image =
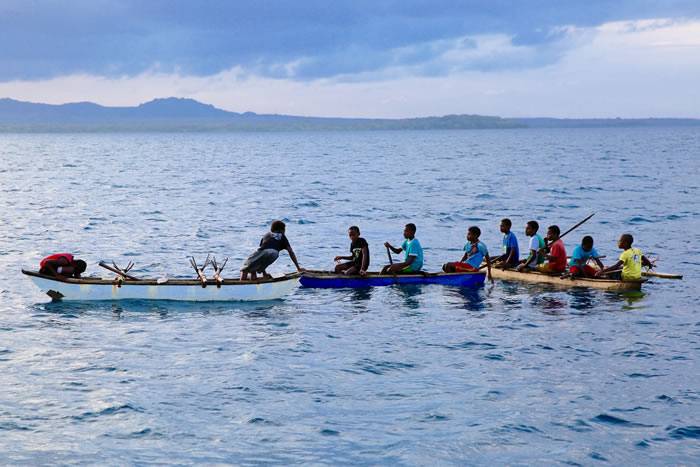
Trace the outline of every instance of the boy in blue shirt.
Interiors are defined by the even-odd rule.
[[[405,239],[400,248],[393,247],[389,242],[385,242],[384,246],[388,248],[396,254],[405,252],[404,262],[384,266],[380,274],[409,274],[419,272],[423,265],[423,250],[417,238],[415,238],[416,228],[415,224],[410,223],[405,226],[403,235]]]
[[[591,278],[595,276],[597,272],[595,269],[587,264],[590,259],[593,259],[602,271],[605,268],[599,257],[600,256],[597,251],[593,246],[594,242],[592,236],[585,236],[582,240],[581,245],[579,245],[574,249],[569,262],[569,269],[568,276],[573,278],[578,277],[584,277]],[[568,275],[564,273],[564,278]]]
[[[500,226],[500,230],[503,234],[502,246],[503,250],[503,254],[492,261],[495,262],[500,262],[501,269],[514,268],[518,266],[519,262],[519,248],[517,239],[514,233],[511,231],[512,223],[510,219],[506,218],[501,220]]]
[[[491,275],[491,262],[487,248],[485,244],[479,241],[481,232],[479,228],[475,226],[468,227],[467,236],[468,243],[464,245],[464,249],[465,253],[459,262],[451,262],[443,264],[443,271],[448,273],[461,272],[478,272],[484,259],[488,269],[488,279],[493,282]]]

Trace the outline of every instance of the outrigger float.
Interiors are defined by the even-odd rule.
[[[115,263],[111,266],[100,261],[99,265],[117,274],[113,280],[94,277],[74,278],[46,275],[34,271],[22,270],[40,289],[55,301],[163,300],[180,301],[260,301],[281,299],[298,287],[300,274],[295,273],[276,278],[246,281],[222,278],[221,273],[226,262],[221,265],[208,258],[200,268],[192,257],[190,262],[197,272],[197,279],[139,279],[129,274],[129,270],[133,267],[133,263],[121,270]],[[210,263],[214,268],[213,278],[207,278],[203,271]]]
[[[388,274],[381,274],[377,272],[368,272],[366,276],[338,274],[333,272],[323,271],[304,271],[301,276],[300,282],[303,287],[310,288],[358,288],[397,285],[422,284],[436,284],[460,287],[477,287],[483,285],[486,277],[486,272],[434,273],[400,274],[396,275]]]

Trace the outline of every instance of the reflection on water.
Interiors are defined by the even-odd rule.
[[[585,311],[593,309],[596,305],[596,294],[593,290],[585,288],[572,288],[567,292],[570,297],[569,306],[574,309],[580,311]]]
[[[449,287],[443,287],[444,294],[449,300],[451,304],[457,304],[469,311],[483,311],[486,307],[486,294],[489,293],[482,288]]]
[[[618,302],[622,304],[621,309],[625,311],[633,311],[645,308],[641,304],[645,297],[644,291],[640,290],[638,291],[626,291],[614,293],[609,293],[608,295],[611,302]]]
[[[394,285],[390,287],[396,291],[399,297],[403,300],[403,304],[407,309],[412,310],[418,310],[420,307],[420,303],[419,298],[422,293],[422,285],[410,284],[404,285]]]

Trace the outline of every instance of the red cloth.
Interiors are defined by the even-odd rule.
[[[554,272],[562,272],[566,271],[567,267],[567,256],[565,248],[562,240],[559,239],[551,244],[550,254],[551,258],[549,261],[550,269]]]
[[[69,264],[73,261],[74,257],[72,254],[66,253],[58,253],[46,257],[41,260],[40,265],[40,269],[43,269],[45,267],[46,263],[50,261],[55,261],[64,258],[68,261],[68,265]]]
[[[455,262],[451,263],[447,263],[453,266],[455,270],[455,272],[473,272],[478,271],[478,269],[467,263],[459,262]]]
[[[571,266],[569,271],[572,275],[577,276],[588,277],[590,278],[595,277],[597,270],[589,265],[584,265],[583,271],[577,266]]]

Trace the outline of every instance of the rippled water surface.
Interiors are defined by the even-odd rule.
[[[696,463],[700,455],[700,318],[697,314],[700,255],[700,130],[679,128],[356,133],[0,135],[0,463],[228,463],[495,464]],[[73,251],[90,263],[90,272],[108,277],[96,264],[100,259],[136,262],[135,275],[192,276],[186,255],[230,257],[228,273],[233,275],[274,218],[282,218],[303,267],[332,268],[332,258],[347,251],[346,227],[358,223],[373,250],[373,267],[386,260],[383,241],[400,242],[403,223],[416,222],[428,271],[459,257],[466,227],[478,224],[491,251],[499,246],[498,220],[510,216],[522,245],[524,223],[531,218],[567,229],[592,211],[597,215],[565,240],[569,252],[585,233],[594,235],[597,249],[611,261],[620,232],[634,232],[637,247],[659,260],[659,269],[686,274],[683,282],[654,280],[640,293],[619,294],[500,282],[474,291],[434,286],[357,290],[298,290],[283,301],[244,305],[147,302],[52,304],[18,271],[54,251]],[[278,275],[293,268],[285,254],[271,270]]]

